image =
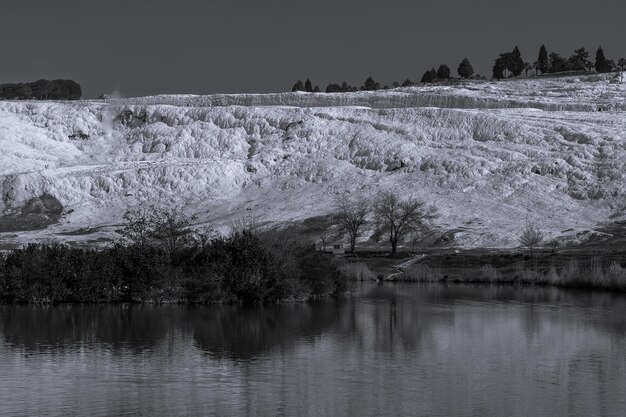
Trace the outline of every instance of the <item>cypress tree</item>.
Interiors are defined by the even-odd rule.
[[[540,49],[539,54],[537,61],[537,69],[543,74],[547,73],[549,68],[549,62],[548,53],[546,48],[543,44]]]
[[[605,57],[602,47],[599,47],[596,53],[595,64],[595,68],[598,73],[604,73],[612,71],[612,67],[610,63]]]
[[[307,79],[305,83],[305,84],[304,88],[306,92],[313,92],[313,87],[311,82],[310,79]]]
[[[506,70],[506,66],[505,59],[501,56],[500,58],[496,59],[496,60],[493,67],[493,78],[498,80],[504,78],[504,71]]]
[[[511,58],[510,67],[509,69],[513,75],[517,77],[517,76],[521,75],[524,70],[524,62],[521,56],[521,52],[519,50],[517,45],[512,52],[510,56]]]

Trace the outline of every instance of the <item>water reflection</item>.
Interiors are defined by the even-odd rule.
[[[82,346],[91,346],[100,345],[115,352],[125,349],[140,351],[153,348],[163,340],[167,332],[178,324],[180,313],[177,308],[162,308],[155,306],[117,305],[61,305],[57,306],[0,306],[0,330],[7,345],[20,348],[30,353],[46,351],[52,352],[78,348]]]
[[[257,307],[219,306],[0,306],[0,399],[0,415],[78,414],[101,415],[427,415],[431,416],[620,415],[626,406],[626,297],[618,294],[500,286],[426,285],[366,285],[358,287],[356,297],[305,304]]]
[[[329,301],[310,304],[301,304],[278,306],[260,306],[252,307],[224,306],[205,308],[196,308],[189,310],[185,321],[190,324],[195,344],[201,350],[217,358],[230,358],[236,360],[248,360],[271,351],[285,351],[292,348],[297,339],[312,340],[330,327],[342,315],[338,302]]]

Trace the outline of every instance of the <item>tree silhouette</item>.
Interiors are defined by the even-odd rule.
[[[510,61],[508,62],[509,68],[508,68],[511,72],[513,76],[518,77],[524,70],[525,64],[521,56],[521,52],[516,45],[510,55]]]
[[[583,71],[589,67],[589,54],[584,47],[582,47],[576,50],[575,50],[573,55],[569,57],[568,62],[568,66],[570,70],[579,71]]]
[[[371,91],[380,89],[380,84],[377,82],[370,76],[365,81],[364,85],[362,89],[367,91]]]
[[[542,45],[540,49],[537,61],[537,69],[543,74],[547,73],[549,69],[549,59],[547,50],[545,46],[546,45]]]
[[[497,58],[492,69],[493,77],[495,79],[501,79],[505,77],[504,73],[506,69],[506,65],[505,61],[502,57]]]
[[[549,55],[549,73],[555,73],[567,71],[568,67],[566,59],[559,54],[555,52],[551,52]]]
[[[334,207],[335,213],[333,217],[334,221],[342,232],[348,236],[350,241],[350,252],[355,253],[356,241],[359,236],[362,229],[365,224],[369,209],[367,202],[361,199],[351,200],[341,197],[337,197],[334,202]]]
[[[447,65],[443,64],[441,65],[440,65],[437,71],[437,76],[439,79],[446,80],[451,78],[451,73],[450,69]]]
[[[391,192],[382,192],[374,204],[373,209],[375,223],[379,231],[387,234],[392,248],[392,254],[396,254],[398,244],[402,238],[422,225],[438,216],[436,208],[432,206],[428,207],[424,201],[412,198],[406,200],[402,200],[395,194]]]
[[[82,90],[80,85],[74,81],[70,80],[48,80],[42,79],[29,83],[7,84],[0,85],[0,98],[9,99],[27,99],[50,100],[76,100],[81,98],[82,94]]]
[[[464,58],[459,65],[457,71],[459,76],[463,78],[468,78],[472,76],[474,72],[473,68],[470,62],[467,58]]]
[[[301,80],[298,80],[294,85],[292,89],[292,92],[300,91],[304,91],[304,86]]]
[[[432,69],[425,72],[423,76],[422,75],[421,83],[434,83],[437,79],[437,72],[433,67]]]
[[[595,63],[595,68],[598,73],[603,73],[610,72],[612,71],[612,67],[611,62],[606,59],[603,50],[600,46],[597,50],[596,54]]]

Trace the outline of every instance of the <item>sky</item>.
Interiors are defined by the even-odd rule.
[[[369,75],[383,85],[409,78],[417,82],[427,69],[447,63],[454,75],[459,62],[467,56],[477,73],[490,76],[493,62],[499,53],[509,51],[518,45],[526,62],[536,61],[540,45],[568,57],[578,47],[585,46],[593,58],[598,46],[602,46],[608,59],[626,57],[624,26],[626,3],[622,0],[529,0],[512,2],[504,0],[319,0],[306,2],[295,0],[123,0],[92,1],[88,0],[2,0],[0,39],[0,83],[33,81],[39,79],[73,79],[81,84],[84,98],[95,98],[104,93],[116,92],[128,97],[158,94],[190,93],[194,94],[290,91],[296,80],[309,78],[323,90],[328,83],[345,81],[360,86]]]

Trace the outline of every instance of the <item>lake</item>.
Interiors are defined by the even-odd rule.
[[[116,415],[317,416],[332,415],[369,416],[626,416],[626,296],[621,294],[542,288],[424,284],[357,284],[351,296],[305,304],[260,307],[116,305],[0,306],[0,416],[44,415]]]

